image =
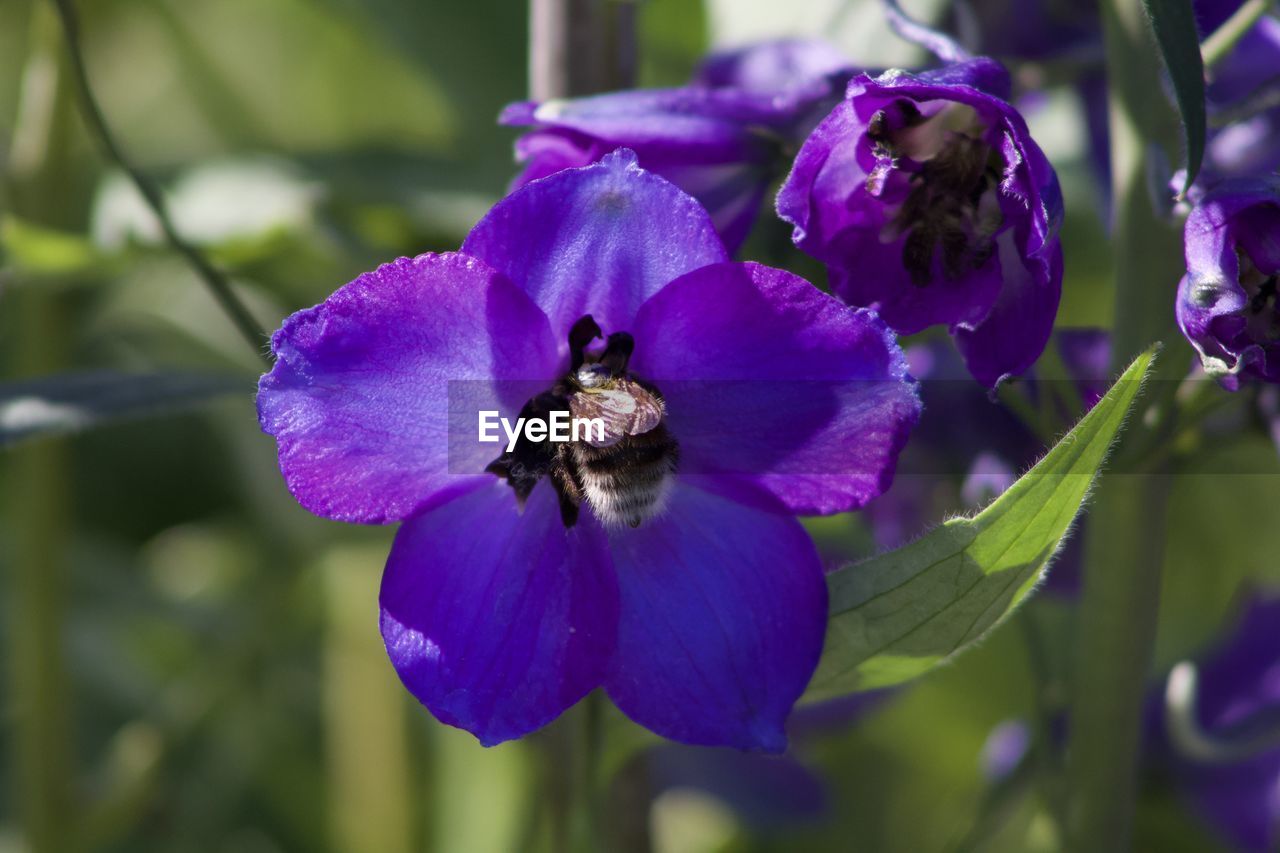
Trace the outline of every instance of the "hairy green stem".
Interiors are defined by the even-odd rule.
[[[1168,479],[1159,468],[1110,475],[1102,480],[1088,519],[1085,574],[1078,629],[1067,774],[1067,849],[1100,853],[1128,851],[1134,805],[1142,703],[1153,652],[1164,542]],[[1114,212],[1116,321],[1113,336],[1113,365],[1122,365],[1154,341],[1174,342],[1173,303],[1182,268],[1181,240],[1177,229],[1157,215],[1147,177],[1153,146],[1164,143],[1172,151],[1178,124],[1167,102],[1150,94],[1160,90],[1158,58],[1140,0],[1104,0],[1102,6],[1109,86]],[[1184,371],[1187,359],[1181,350],[1161,358],[1143,409],[1131,420],[1124,444],[1144,444],[1167,427],[1177,383],[1169,379]]]
[[[111,130],[91,88],[80,44],[79,23],[73,0],[50,0],[59,17],[67,46],[72,76],[85,122],[106,156],[127,175],[155,216],[169,245],[184,258],[243,337],[269,367],[271,361],[264,349],[267,335],[235,293],[229,280],[198,249],[179,234],[170,216],[163,195],[156,184],[128,158]]]
[[[1274,0],[1247,0],[1235,12],[1201,43],[1201,53],[1206,70],[1210,69],[1228,56],[1237,44],[1248,32],[1274,5]]]

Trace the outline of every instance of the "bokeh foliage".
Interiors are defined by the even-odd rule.
[[[200,370],[240,380],[242,388],[197,411],[124,423],[0,455],[0,591],[4,677],[0,700],[0,806],[0,851],[25,849],[29,714],[57,741],[44,778],[64,799],[48,830],[68,849],[127,851],[361,851],[553,849],[544,758],[562,732],[483,751],[467,735],[438,725],[400,687],[377,636],[376,589],[392,530],[354,528],[313,520],[290,499],[275,469],[274,445],[257,431],[251,393],[258,364],[182,262],[157,241],[155,227],[121,177],[103,166],[62,87],[40,88],[58,73],[63,47],[40,0],[0,3],[0,150],[8,179],[0,196],[0,372],[13,381],[62,370]],[[453,248],[510,180],[512,131],[493,126],[500,107],[525,95],[525,9],[510,0],[101,0],[83,5],[86,56],[96,89],[126,148],[169,189],[178,224],[229,274],[266,325],[391,256]],[[980,751],[993,726],[1012,718],[1035,719],[1063,699],[1072,612],[1060,599],[1036,599],[982,646],[893,698],[861,724],[803,742],[797,750],[830,784],[830,817],[798,826],[760,824],[696,794],[662,797],[643,822],[671,849],[704,850],[939,850],[982,830],[983,851],[1054,850],[1051,791],[998,799],[980,770]],[[1273,444],[1238,413],[1230,431],[1189,436],[1172,492],[1158,660],[1165,666],[1195,651],[1222,629],[1246,585],[1277,579],[1280,530],[1270,520],[1280,469]],[[1058,90],[1031,119],[1062,176],[1067,199],[1063,327],[1110,323],[1110,251],[1073,92]],[[666,86],[684,80],[728,13],[726,3],[646,0],[640,11],[641,83]],[[1144,788],[1138,829],[1143,850],[1213,849],[1182,805],[1155,779]],[[824,550],[854,558],[872,550],[865,519],[849,515],[811,525]],[[607,771],[624,770],[651,738],[609,712]],[[46,161],[35,176],[14,174],[20,139],[48,115]],[[47,696],[25,692],[24,653],[52,647]],[[935,519],[959,508],[955,482],[938,482]],[[872,40],[850,22],[834,34],[853,48]],[[612,813],[647,807],[615,789]],[[37,635],[41,614],[55,619],[55,635]]]

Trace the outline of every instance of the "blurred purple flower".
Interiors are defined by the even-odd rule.
[[[874,78],[863,74],[851,81],[845,98],[808,138],[778,196],[778,214],[794,226],[793,239],[800,248],[827,264],[833,290],[850,304],[875,308],[898,333],[913,334],[935,324],[947,325],[972,375],[987,387],[1030,368],[1047,343],[1061,295],[1062,255],[1057,233],[1062,215],[1062,199],[1055,172],[1029,133],[1021,115],[1007,101],[1010,80],[1002,65],[980,57],[916,75],[895,70]]]
[[[1008,777],[1021,763],[1030,749],[1032,738],[1030,727],[1026,720],[1012,719],[1000,723],[992,730],[982,748],[979,761],[982,774],[989,781],[998,781]]]
[[[1280,847],[1280,742],[1276,738],[1280,717],[1280,599],[1256,598],[1249,603],[1228,638],[1198,664],[1193,707],[1192,733],[1185,731],[1175,712],[1171,726],[1166,696],[1153,697],[1148,713],[1155,763],[1171,773],[1180,791],[1215,830],[1240,850],[1267,853]],[[1170,696],[1176,709],[1180,697]]]
[[[794,748],[786,756],[760,756],[723,749],[666,745],[650,748],[639,758],[652,798],[672,789],[695,789],[715,797],[734,812],[743,823],[759,830],[820,820],[828,815],[831,806],[827,780],[796,752],[820,737],[847,731],[878,710],[902,689],[873,690],[796,709],[787,727]]]
[[[1210,132],[1200,173],[1188,197],[1194,202],[1223,180],[1273,172],[1280,170],[1280,107],[1260,108],[1252,105],[1255,101],[1275,104],[1265,97],[1269,89],[1272,97],[1280,91],[1280,20],[1264,14],[1209,73],[1206,100],[1210,116],[1226,125]],[[1212,33],[1242,6],[1243,0],[1197,0],[1195,7],[1199,28],[1206,35]],[[1185,172],[1180,169],[1169,182],[1174,191],[1181,190]]]
[[[543,726],[599,685],[632,720],[676,741],[778,751],[786,745],[783,724],[817,664],[826,622],[826,590],[816,550],[794,515],[846,511],[882,492],[920,407],[915,384],[887,327],[871,312],[850,310],[790,272],[730,261],[704,209],[675,186],[637,166],[634,154],[620,150],[593,166],[565,171],[507,196],[472,230],[459,253],[402,259],[355,279],[320,305],[289,317],[272,341],[277,363],[261,382],[258,400],[262,428],[278,439],[281,469],[294,496],[309,510],[330,519],[367,523],[401,522],[382,582],[381,624],[390,658],[405,684],[441,721],[466,729],[488,746]],[[552,388],[566,387],[570,409],[604,375],[605,388],[646,388],[663,400],[657,425],[633,426],[618,439],[639,460],[659,428],[679,451],[679,472],[669,472],[670,454],[635,467],[656,477],[647,496],[667,493],[665,514],[651,501],[641,513],[598,468],[541,468],[493,467],[494,445],[475,442],[476,409],[462,406],[462,427],[451,424],[459,398],[513,416]],[[586,352],[583,328],[612,331],[602,355]],[[623,512],[635,529],[605,523]],[[517,460],[541,446],[517,444]]]
[[[819,105],[829,105],[854,70],[826,44],[814,40],[765,44],[709,58],[692,85],[679,88],[623,91],[575,99],[512,103],[501,113],[500,124],[535,128],[516,142],[517,159],[526,166],[513,183],[513,189],[566,168],[588,165],[620,146],[635,150],[642,167],[663,176],[696,198],[708,210],[730,253],[738,248],[752,228],[769,184],[784,171],[790,149],[799,144],[821,114]]]
[[[1276,289],[1280,274],[1280,177],[1267,177],[1226,180],[1207,193],[1192,211],[1185,224],[1184,241],[1187,271],[1179,287],[1176,310],[1179,327],[1199,353],[1205,371],[1235,391],[1242,377],[1280,383],[1280,320]]]
[[[964,35],[973,30],[973,49],[982,55],[1023,60],[1060,60],[1065,57],[1096,58],[1100,64],[1102,51],[1100,20],[1096,0],[971,0],[964,4],[952,4],[949,9],[949,28]]]
[[[1280,21],[1265,13],[1239,40],[1228,55],[1212,68],[1208,78],[1209,85],[1206,93],[1211,107],[1234,103],[1255,93],[1261,86],[1280,82]],[[1200,32],[1206,36],[1214,32],[1243,5],[1244,0],[1196,0],[1194,7]]]
[[[692,84],[714,88],[728,88],[770,94],[806,92],[817,98],[827,97],[841,91],[850,78],[859,70],[833,45],[819,39],[781,39],[713,53],[704,60],[692,80]]]

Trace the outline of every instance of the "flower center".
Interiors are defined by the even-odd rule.
[[[637,526],[660,512],[668,495],[679,454],[678,444],[665,425],[665,403],[657,387],[627,371],[635,342],[626,331],[609,334],[604,350],[595,358],[587,354],[587,345],[604,334],[590,315],[583,316],[569,330],[570,370],[546,391],[526,402],[519,418],[550,423],[555,412],[567,412],[576,425],[568,441],[550,441],[550,430],[541,431],[549,440],[530,440],[528,431],[485,469],[509,482],[521,507],[537,482],[548,476],[558,495],[563,526],[570,528],[576,523],[582,501],[586,501],[603,524]]]
[[[1250,298],[1247,311],[1249,316],[1247,322],[1250,335],[1254,340],[1280,340],[1280,304],[1277,299],[1277,289],[1280,284],[1280,274],[1268,275],[1260,271],[1248,253],[1237,246],[1237,253],[1239,269],[1239,282]]]
[[[1003,175],[1004,163],[1000,152],[985,142],[986,128],[974,108],[950,101],[927,116],[914,102],[903,99],[872,115],[867,132],[880,162],[868,180],[869,188],[878,195],[893,169],[910,173],[908,194],[881,234],[886,243],[903,238],[902,261],[915,286],[925,286],[938,278],[953,281],[985,264],[994,254],[996,233],[1003,222],[996,191]]]

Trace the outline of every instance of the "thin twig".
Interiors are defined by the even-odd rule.
[[[92,91],[80,45],[78,18],[72,0],[51,0],[58,14],[65,37],[79,103],[86,123],[107,157],[128,176],[158,221],[167,241],[187,262],[207,287],[215,300],[226,313],[241,335],[268,365],[272,362],[263,347],[268,336],[235,294],[229,281],[201,252],[178,233],[172,221],[162,194],[150,177],[131,163],[114,136]]]

